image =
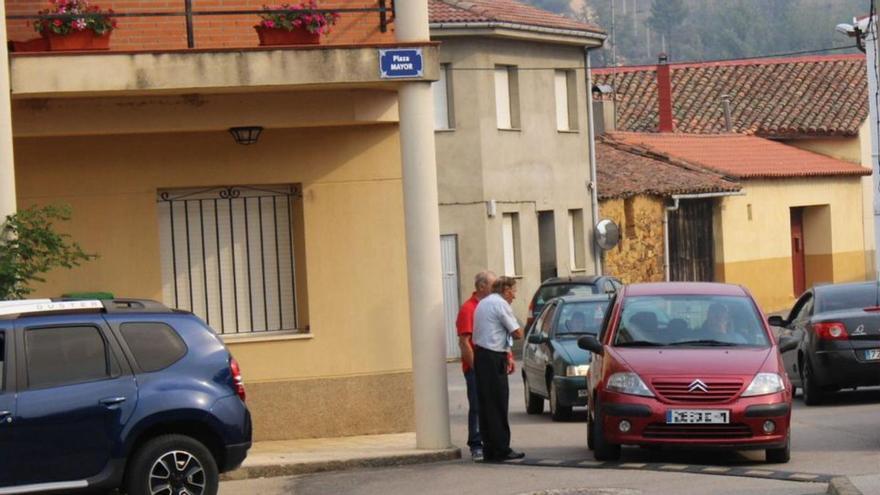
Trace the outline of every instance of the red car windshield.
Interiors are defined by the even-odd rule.
[[[770,344],[759,315],[750,299],[746,297],[701,295],[665,295],[661,296],[639,296],[626,299],[618,328],[612,345],[634,347],[685,346],[733,346],[766,347]]]

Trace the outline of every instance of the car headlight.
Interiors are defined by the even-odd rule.
[[[639,376],[635,373],[631,372],[619,372],[611,375],[606,386],[608,390],[631,395],[650,397],[654,397],[654,395]]]
[[[589,370],[589,365],[570,365],[566,367],[566,376],[570,377],[575,376],[586,376]]]
[[[742,395],[744,397],[766,395],[780,392],[785,390],[784,382],[781,376],[775,373],[758,373],[752,381],[750,385]]]

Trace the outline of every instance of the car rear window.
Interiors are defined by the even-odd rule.
[[[535,301],[537,305],[542,305],[551,300],[557,297],[568,296],[586,296],[599,293],[598,287],[594,285],[576,284],[554,284],[540,287],[537,292]]]
[[[877,284],[870,284],[831,286],[822,287],[817,289],[817,308],[816,312],[826,312],[850,309],[860,309],[877,306],[878,302]]]
[[[610,301],[573,302],[566,303],[562,305],[560,314],[555,331],[556,336],[582,335],[587,334],[597,335],[600,330]]]
[[[140,369],[144,372],[151,372],[163,369],[173,364],[182,358],[187,352],[186,346],[175,330],[165,323],[151,322],[132,322],[121,324],[120,330]]]
[[[768,338],[754,305],[749,298],[733,296],[693,295],[665,295],[661,296],[643,296],[628,298],[624,303],[622,316],[614,340],[614,345],[639,347],[670,346],[769,346]]]
[[[25,333],[27,362],[28,384],[30,388],[40,388],[88,382],[103,379],[119,373],[117,364],[111,359],[112,368],[108,366],[108,355],[106,345],[98,328],[90,326],[77,326],[28,329]]]

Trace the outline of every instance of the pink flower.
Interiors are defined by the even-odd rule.
[[[53,25],[57,27],[59,27],[63,24],[61,20],[60,19],[57,19],[53,20]]]
[[[275,25],[274,21],[270,20],[265,20],[263,23],[264,26],[268,28],[274,28],[275,26]]]
[[[80,18],[75,20],[72,25],[76,30],[81,31],[86,29],[87,25],[87,21],[84,19]]]

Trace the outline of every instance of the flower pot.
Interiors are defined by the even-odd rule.
[[[49,49],[47,38],[42,37],[21,41],[11,41],[10,45],[13,52],[41,52],[50,50]]]
[[[50,51],[74,51],[97,50],[108,50],[109,46],[110,32],[100,36],[93,31],[88,29],[81,31],[73,31],[65,35],[60,35],[50,31],[44,31],[44,35],[47,39]]]
[[[320,43],[320,33],[311,33],[304,28],[300,28],[289,31],[285,29],[269,28],[260,25],[254,27],[259,37],[260,46],[281,45],[314,45]]]

